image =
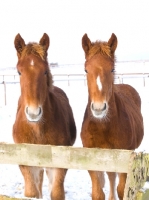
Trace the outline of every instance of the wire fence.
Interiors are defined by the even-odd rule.
[[[117,74],[116,72],[115,77],[115,84],[124,83],[128,83],[128,84],[136,86],[136,84],[142,87],[144,87],[149,86],[149,73],[125,73]],[[77,83],[77,84],[86,86],[87,85],[86,80],[86,74],[53,74],[53,76],[54,84],[58,86],[71,86],[76,85],[76,81]],[[17,85],[18,88],[19,84],[19,76],[15,74],[12,75],[8,74],[2,74],[4,75],[0,75],[0,80],[1,98],[3,95],[4,103],[6,106],[7,104],[7,91],[10,90],[10,85],[14,85],[13,86]]]
[[[138,61],[126,61],[116,62],[115,67],[116,71],[115,76],[115,84],[124,83],[129,84],[136,88],[137,87],[148,87],[149,85],[149,60],[142,60]],[[86,79],[86,75],[87,74],[83,73],[82,74],[83,64],[68,64],[66,65],[50,66],[53,77],[54,83],[54,85],[64,88],[66,86],[86,86],[87,84]],[[15,94],[19,91],[20,93],[19,84],[20,80],[19,76],[16,72],[16,68],[11,68],[1,69],[0,67],[0,104],[3,100],[5,106],[7,103],[8,99],[12,97],[9,94],[9,90],[10,92]]]

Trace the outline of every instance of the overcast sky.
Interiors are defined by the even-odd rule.
[[[0,68],[9,67],[14,67],[17,61],[16,52],[14,46],[14,39],[16,34],[20,33],[26,43],[33,41],[38,42],[45,31],[50,36],[50,45],[48,58],[50,62],[58,62],[59,64],[80,63],[84,63],[84,53],[82,49],[81,42],[82,37],[86,32],[92,41],[99,40],[103,40],[107,41],[110,37],[112,33],[115,33],[118,39],[118,47],[116,51],[117,61],[128,60],[140,60],[149,59],[149,0],[71,0],[0,0],[0,57]]]

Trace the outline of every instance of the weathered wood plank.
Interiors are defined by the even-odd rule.
[[[31,200],[31,198],[16,198],[3,195],[0,195],[0,200]]]
[[[147,189],[143,191],[139,191],[137,194],[137,200],[149,200],[149,189]]]
[[[15,197],[10,197],[5,195],[0,195],[0,200],[37,200],[36,198],[27,198],[27,197],[24,197],[24,198],[15,198]],[[37,199],[40,200],[40,199]],[[42,199],[41,200],[42,200]]]
[[[56,167],[76,169],[89,170],[111,171],[112,172],[128,172],[128,165],[131,155],[135,152],[127,150],[106,149],[92,148],[73,147],[65,146],[67,147],[61,146],[42,145],[26,144],[0,144],[0,163],[7,164],[15,164],[31,166],[52,167]]]
[[[5,164],[12,164],[32,166],[49,167],[56,167],[76,169],[89,170],[95,170],[115,172],[123,172],[128,173],[125,190],[125,195],[124,200],[134,200],[134,198],[137,200],[145,200],[149,199],[149,192],[143,193],[139,192],[136,198],[136,194],[139,189],[141,189],[146,178],[149,173],[148,166],[149,168],[149,154],[144,154],[142,153],[138,154],[133,151],[125,150],[108,149],[90,148],[75,147],[65,146],[67,147],[61,146],[42,145],[26,144],[6,144],[0,143],[0,163]],[[23,198],[19,199],[5,196],[0,196],[0,200],[24,200]],[[144,178],[140,178],[140,182],[135,182],[137,176]],[[141,176],[138,176],[140,174],[141,172]],[[133,191],[131,195],[131,191]]]

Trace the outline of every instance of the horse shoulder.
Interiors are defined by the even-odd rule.
[[[143,119],[141,112],[141,101],[140,97],[138,93],[134,88],[129,85],[125,84],[120,84],[115,87],[115,101],[119,118],[119,123],[122,122],[120,126],[125,134],[125,135],[129,136],[131,143],[132,148],[137,148],[140,144],[142,140],[144,134],[144,130]]]
[[[76,136],[76,127],[74,118],[72,109],[70,105],[69,100],[65,92],[60,88],[56,86],[54,86],[53,91],[49,92],[50,102],[51,102],[54,118],[55,119],[58,126],[61,127],[61,134],[63,129],[63,133],[66,135],[67,132],[67,137],[71,139],[70,140],[71,145],[75,142]]]
[[[54,86],[54,92],[57,96],[58,94],[58,97],[62,97],[61,98],[66,100],[67,102],[68,100],[68,98],[65,92],[63,92],[65,91],[60,88],[56,86]]]
[[[54,86],[53,90],[49,92],[49,98],[50,98],[49,100],[53,106],[52,108],[58,109],[58,110],[61,114],[62,109],[64,112],[68,112],[70,108],[69,100],[65,92],[60,88],[56,86]]]
[[[127,84],[117,84],[115,85],[114,86],[114,90],[117,95],[118,93],[118,96],[122,99],[124,99],[122,100],[130,103],[128,104],[132,103],[134,104],[139,108],[141,108],[141,99],[138,92],[137,93],[136,89],[131,86]]]

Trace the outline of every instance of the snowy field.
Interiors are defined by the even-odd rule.
[[[20,93],[19,84],[7,84],[7,104],[8,105],[4,106],[3,90],[3,85],[0,85],[0,142],[4,142],[13,143],[12,136],[12,128],[14,121],[16,112],[17,102]],[[77,138],[75,146],[82,146],[80,138],[80,133],[81,125],[87,101],[87,88],[85,84],[84,85],[84,80],[70,80],[70,86],[68,86],[68,82],[63,80],[64,81],[56,81],[54,85],[60,86],[67,94],[69,98],[71,106],[72,106],[75,119],[77,127]],[[65,181],[66,200],[91,200],[91,183],[90,178],[87,171],[81,170],[68,170]],[[23,193],[24,191],[24,187],[23,178],[19,170],[18,166],[14,165],[8,165],[2,164],[4,165],[0,165],[0,194],[2,194],[14,197],[24,197]],[[148,133],[149,127],[148,119],[149,107],[149,88],[148,84],[143,88],[143,79],[138,79],[132,78],[134,79],[125,79],[124,82],[128,83],[134,86],[138,91],[141,97],[142,101],[142,112],[144,119],[145,136],[140,147],[137,151],[144,151],[149,152],[149,147],[148,143],[149,139]],[[43,199],[50,200],[48,189],[48,182],[45,175],[45,178],[43,188]],[[106,194],[106,200],[108,199],[108,193],[109,189],[108,182],[107,180],[105,185],[104,190]],[[51,73],[58,73],[56,70]],[[149,77],[146,81],[148,82]]]

